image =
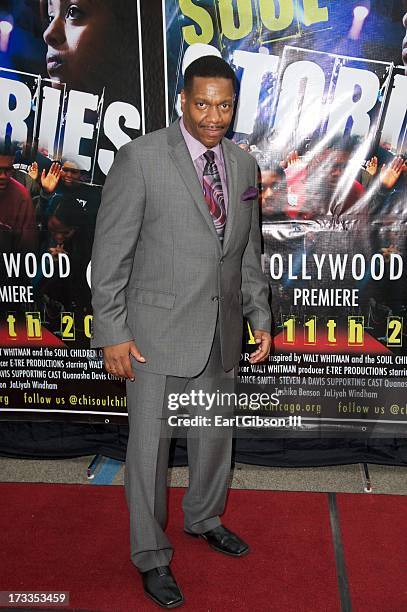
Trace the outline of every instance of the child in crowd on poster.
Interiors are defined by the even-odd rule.
[[[2,312],[15,312],[24,311],[29,305],[27,300],[28,290],[32,280],[27,277],[24,267],[19,269],[17,274],[10,272],[6,265],[6,254],[19,254],[22,258],[28,253],[36,254],[38,246],[38,233],[36,223],[34,206],[29,191],[12,177],[14,170],[15,154],[11,152],[11,148],[4,146],[0,154],[0,279],[0,286],[5,290],[12,285],[14,289],[20,288],[19,301],[10,301],[10,294],[5,293],[2,298],[0,308]]]
[[[14,154],[6,151],[0,154],[0,247],[2,252],[36,252],[38,244],[38,238],[34,207],[29,191],[16,180],[12,177],[14,170],[13,166],[15,158]]]
[[[58,162],[53,162],[47,172],[44,168],[40,176],[40,180],[41,188],[39,196],[37,200],[37,217],[42,226],[46,224],[50,215],[53,211],[60,196],[76,187],[80,180],[80,171],[74,163],[67,161],[62,165]],[[65,182],[65,176],[64,165],[68,171],[67,176],[68,180]]]
[[[70,274],[65,278],[60,278],[58,274],[50,278],[44,278],[40,272],[35,281],[37,298],[48,303],[48,315],[50,311],[50,304],[60,304],[65,310],[74,311],[78,309],[82,312],[86,312],[90,301],[90,291],[86,279],[86,270],[90,259],[91,247],[91,242],[88,229],[88,221],[86,213],[81,205],[74,196],[67,194],[55,196],[53,209],[47,220],[46,229],[42,230],[40,249],[40,258],[43,253],[49,252],[56,261],[60,253],[66,254],[69,259]]]
[[[359,144],[357,139],[345,136],[337,136],[330,139],[323,149],[308,142],[307,151],[293,150],[283,155],[279,162],[271,162],[272,157],[277,158],[280,153],[271,146],[265,151],[254,150],[250,151],[262,167],[262,176],[272,183],[275,190],[278,186],[285,203],[280,202],[281,208],[278,215],[284,210],[284,215],[287,219],[298,220],[334,219],[341,220],[345,218],[366,220],[367,212],[364,199],[365,190],[361,183],[356,180],[352,158]],[[271,221],[274,217],[271,206],[263,206],[263,218]],[[271,173],[265,177],[267,164]]]
[[[41,189],[40,194],[36,201],[37,205],[37,219],[42,226],[46,225],[50,215],[54,209],[59,197],[66,194],[71,196],[79,202],[87,214],[87,218],[89,225],[89,230],[93,230],[100,201],[100,189],[96,186],[92,187],[81,182],[81,170],[75,162],[68,160],[64,160],[62,164],[55,162],[52,163],[48,172],[44,169],[40,175]]]
[[[295,210],[296,218],[309,219],[327,218],[331,217],[340,220],[345,216],[349,219],[366,219],[366,208],[363,198],[365,191],[360,182],[356,180],[352,162],[352,157],[359,144],[356,138],[344,136],[338,136],[331,139],[322,150],[311,146],[305,155],[299,156],[297,151],[292,151],[280,164],[285,170],[289,192],[289,196],[296,205]]]
[[[259,167],[259,196],[261,207],[262,222],[279,221],[289,219],[288,214],[287,183],[284,171],[280,164],[268,156],[261,153],[257,153],[252,155],[254,156]]]

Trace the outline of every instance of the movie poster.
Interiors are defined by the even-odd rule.
[[[238,103],[230,137],[258,161],[264,255],[262,265],[270,284],[270,300],[273,316],[275,351],[265,364],[251,365],[248,359],[253,338],[248,327],[240,367],[240,389],[249,392],[256,390],[279,394],[279,405],[239,405],[240,414],[256,414],[271,417],[301,416],[300,432],[325,435],[404,435],[407,430],[407,362],[406,339],[407,291],[406,227],[407,209],[406,116],[407,100],[407,16],[407,2],[382,0],[166,0],[167,114],[169,123],[180,115],[180,93],[185,67],[198,56],[217,54],[232,64],[239,81]],[[267,436],[264,426],[258,435]],[[286,427],[280,435],[290,435]]]
[[[134,0],[68,3],[57,0],[3,2],[0,21],[0,419],[46,420],[63,419],[108,421],[118,415],[126,415],[125,384],[103,371],[101,351],[90,349],[92,326],[90,282],[90,260],[96,216],[99,207],[103,182],[119,147],[144,133],[143,67],[139,2]]]
[[[407,4],[401,0],[169,0],[163,1],[166,108],[168,124],[180,115],[179,94],[186,64],[207,52],[223,56],[235,69],[239,83],[238,103],[230,137],[258,161],[263,243],[262,267],[270,283],[270,301],[274,321],[275,351],[267,363],[252,367],[247,359],[253,341],[250,328],[245,332],[239,378],[242,391],[279,393],[279,405],[239,405],[240,414],[302,417],[302,426],[295,433],[404,435],[407,409],[406,374],[406,146],[407,55],[403,19]],[[100,352],[89,348],[92,320],[89,282],[92,239],[104,179],[120,146],[145,132],[144,77],[149,68],[149,57],[142,58],[140,2],[123,0],[68,4],[53,0],[5,2],[0,22],[0,419],[65,419],[109,421],[126,414],[124,384],[104,372]]]

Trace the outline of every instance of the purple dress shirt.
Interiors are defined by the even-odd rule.
[[[186,128],[182,116],[180,122],[180,128],[190,154],[196,170],[200,184],[203,185],[203,173],[206,161],[203,155],[208,149],[199,141],[190,134]],[[225,205],[226,213],[228,209],[228,197],[226,173],[222,147],[220,143],[211,149],[215,155],[215,161],[218,169],[222,184]]]

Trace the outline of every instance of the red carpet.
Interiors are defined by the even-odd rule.
[[[407,500],[405,496],[383,495],[357,495],[342,494],[337,496],[339,516],[351,597],[354,612],[407,612],[407,534],[406,530]]]
[[[172,567],[187,601],[182,610],[198,612],[241,611],[270,612],[339,612],[340,608],[326,494],[303,493],[231,490],[224,523],[245,537],[251,546],[253,553],[239,560],[212,551],[201,541],[195,540],[183,534],[181,506],[182,489],[170,489],[170,519],[167,531],[175,549]],[[141,612],[160,609],[145,599],[137,572],[129,560],[128,519],[123,488],[113,486],[63,485],[5,483],[0,485],[1,510],[0,563],[0,590],[49,590],[70,591],[70,606],[94,612]]]
[[[197,612],[241,611],[268,612],[339,612],[340,604],[326,494],[284,492],[231,490],[224,523],[245,537],[252,547],[251,555],[236,560],[212,551],[202,542],[182,534],[181,489],[171,489],[168,534],[175,547],[172,567],[184,593],[186,603],[182,609]],[[137,572],[129,560],[128,517],[122,487],[110,486],[64,485],[0,483],[2,506],[0,529],[0,590],[42,590],[70,592],[70,608],[96,612],[141,612],[160,609],[145,598]],[[343,546],[353,612],[405,612],[407,608],[407,539],[405,527],[407,500],[401,496],[338,494],[337,499]]]

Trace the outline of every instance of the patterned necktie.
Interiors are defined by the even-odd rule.
[[[208,150],[202,155],[206,161],[203,173],[203,193],[213,220],[216,231],[220,240],[223,241],[224,232],[226,221],[226,211],[221,179],[219,173],[214,157],[215,157],[214,151]]]

